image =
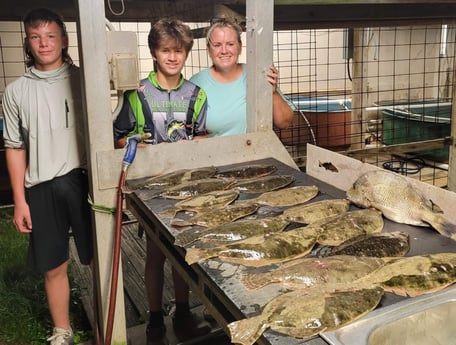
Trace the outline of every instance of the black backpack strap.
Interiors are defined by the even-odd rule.
[[[153,117],[152,112],[145,98],[144,93],[138,90],[137,93],[141,102],[143,112],[145,120],[145,128],[151,129],[151,133],[153,137],[154,135],[154,130]]]
[[[189,104],[187,112],[186,123],[185,125],[187,134],[188,136],[192,136],[193,134],[193,122],[194,108],[199,92],[201,88],[199,86],[195,85]]]

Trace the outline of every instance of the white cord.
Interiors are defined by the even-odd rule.
[[[317,145],[317,143],[314,132],[310,124],[310,123],[302,110],[299,110],[299,112],[305,121],[308,127],[311,134],[312,140],[314,145]]]
[[[112,10],[111,4],[111,0],[107,0],[108,6],[109,9],[112,14],[115,15],[119,16],[124,14],[125,8],[124,0],[121,0],[121,3],[122,7],[121,12],[119,12],[117,13]]]

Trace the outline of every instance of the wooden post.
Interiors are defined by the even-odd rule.
[[[273,40],[273,10],[274,4],[273,0],[246,0],[246,9],[247,63],[247,133],[258,131],[272,130],[272,89],[265,76],[272,62]]]
[[[91,198],[95,204],[104,206],[115,207],[116,188],[100,189],[100,183],[106,177],[99,173],[98,153],[102,151],[113,150],[113,140],[112,117],[109,76],[108,70],[104,0],[78,0],[79,25],[78,30],[81,66],[82,68],[84,97],[83,102],[87,120],[87,142],[91,188]],[[95,230],[95,254],[96,274],[98,281],[98,306],[99,314],[98,321],[102,326],[103,337],[105,333],[109,302],[114,232],[115,225],[113,215],[95,211],[93,219]],[[124,305],[123,277],[120,263],[114,324],[112,338],[112,344],[126,344],[126,329]],[[118,171],[119,177],[121,170],[121,160],[111,160],[107,169],[114,172]]]

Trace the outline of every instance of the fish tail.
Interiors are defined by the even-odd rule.
[[[249,290],[254,290],[265,286],[271,283],[273,283],[272,282],[268,275],[264,274],[248,273],[246,273],[242,275],[240,279],[245,288]]]
[[[192,223],[178,218],[174,218],[170,221],[170,225],[178,227],[192,226],[194,224]]]
[[[144,201],[156,198],[160,196],[160,191],[154,190],[144,189],[142,189],[136,192],[136,194]]]
[[[216,256],[216,255],[209,251],[204,249],[198,248],[188,248],[186,252],[185,261],[190,265],[198,262],[203,261]]]
[[[435,214],[432,220],[427,222],[431,225],[431,226],[435,228],[440,234],[446,237],[456,240],[456,224],[452,223],[440,214]]]
[[[159,213],[160,217],[163,217],[170,218],[174,217],[177,212],[177,209],[173,207],[171,207]]]
[[[251,201],[247,199],[239,199],[235,200],[233,204],[236,205],[244,205],[250,203]]]
[[[246,345],[251,345],[255,343],[255,342],[269,326],[263,322],[263,318],[262,314],[257,316],[233,322],[227,325],[229,329],[231,340],[232,343]]]
[[[199,234],[194,232],[184,231],[176,236],[174,243],[175,245],[183,247],[187,246],[198,240]]]

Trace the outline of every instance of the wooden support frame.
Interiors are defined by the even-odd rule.
[[[84,110],[87,121],[87,146],[91,186],[91,198],[95,204],[111,206],[115,204],[116,189],[100,189],[100,180],[104,177],[99,174],[97,159],[97,152],[113,148],[112,125],[112,119],[108,65],[106,54],[107,50],[104,5],[103,0],[78,0],[79,24],[78,30],[82,72],[83,72]],[[105,334],[110,293],[114,235],[114,217],[110,214],[94,212],[93,221],[95,232],[95,251],[94,260],[97,278],[98,323],[102,326],[100,330]],[[122,270],[120,268],[118,278],[115,314],[112,337],[112,344],[127,344],[125,321],[123,282]],[[117,170],[120,177],[121,166],[120,161],[111,166],[113,170]]]

